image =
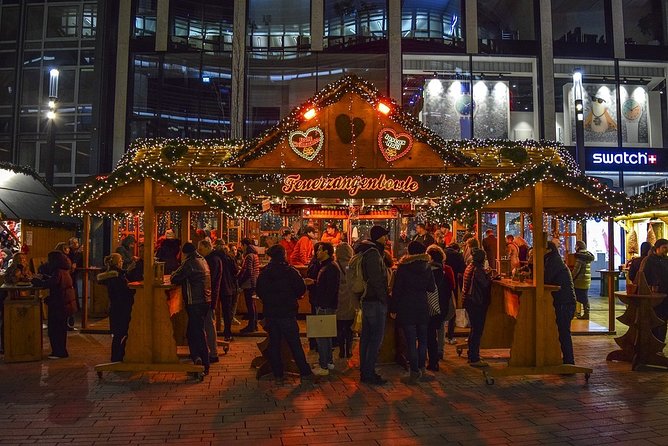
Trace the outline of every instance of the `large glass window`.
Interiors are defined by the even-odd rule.
[[[664,0],[623,0],[624,38],[626,45],[626,58],[659,58],[665,60],[665,48],[661,48],[667,45],[667,37],[668,3]]]
[[[611,14],[607,7],[609,2],[597,0],[582,0],[575,2],[568,0],[552,0],[552,27],[554,42],[554,50],[555,56],[585,56],[593,54],[597,54],[603,57],[612,57],[611,30],[606,28],[607,17]]]
[[[82,38],[94,38],[95,36],[97,24],[97,4],[86,4],[83,6],[82,29]]]
[[[26,21],[25,36],[26,40],[39,40],[43,38],[44,7],[40,5],[33,6],[28,6],[26,10]]]
[[[536,41],[534,13],[532,0],[478,0],[477,5],[479,49],[481,53],[530,54],[535,54],[537,49]]]
[[[324,0],[324,46],[333,49],[360,45],[367,50],[374,50],[379,49],[368,43],[387,38],[387,6],[385,1],[377,0],[366,1],[362,0],[349,0],[345,1],[335,0]]]
[[[310,50],[310,0],[248,0],[248,22],[247,26],[248,38],[247,45],[249,49],[277,51],[290,50]]]
[[[79,13],[79,6],[75,5],[69,5],[65,6],[49,6],[48,11],[46,35],[47,38],[77,37],[77,25]]]
[[[133,28],[133,37],[137,38],[150,37],[155,36],[156,28],[157,0],[137,0],[132,4],[136,7],[133,15],[134,19]]]
[[[383,54],[306,54],[290,55],[283,59],[267,60],[263,57],[255,57],[251,54],[247,71],[248,95],[246,114],[246,138],[253,138],[266,129],[276,124],[295,107],[299,106],[325,86],[347,74],[356,74],[373,83],[383,94],[387,94],[387,56]]]
[[[537,115],[534,109],[534,99],[536,95],[536,65],[534,59],[474,57],[471,71],[469,57],[404,55],[403,108],[421,119],[424,124],[445,139],[491,138],[516,140],[539,139]]]
[[[206,51],[231,51],[232,41],[233,15],[233,2],[225,2],[218,4],[209,1],[201,0],[182,1],[178,0],[171,3],[170,9],[172,13],[171,34],[171,41],[178,46],[202,49]]]
[[[614,61],[583,61],[576,63],[566,60],[556,60],[555,65],[555,102],[558,140],[568,146],[575,146],[574,94],[572,76],[574,71],[578,70],[582,73],[584,112],[584,140],[587,147],[642,147],[663,148],[666,144],[664,137],[668,128],[665,110],[666,105],[665,90],[666,68],[661,64],[621,61],[619,65],[619,77],[615,76]]]
[[[18,6],[5,6],[0,8],[0,41],[16,41],[18,34],[19,14],[19,10]]]
[[[141,137],[183,137],[204,138],[209,137],[226,138],[230,136],[231,90],[231,56],[228,52],[221,55],[195,54],[168,54],[161,59],[157,56],[149,55],[135,55],[134,62],[132,108],[132,116],[130,122],[130,139]]]
[[[435,2],[431,0],[407,0],[402,3],[402,37],[405,41],[406,50],[427,50],[441,48],[445,45],[453,49],[460,51],[464,49],[463,20],[463,9],[461,0],[452,0],[441,2]]]

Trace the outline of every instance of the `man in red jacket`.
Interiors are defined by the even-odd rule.
[[[313,256],[313,242],[316,238],[316,231],[314,227],[310,226],[307,226],[303,229],[301,238],[297,242],[293,250],[289,260],[291,265],[298,266],[304,266],[309,264]]]

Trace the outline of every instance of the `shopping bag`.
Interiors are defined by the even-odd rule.
[[[439,302],[439,295],[438,288],[434,291],[427,291],[427,298],[429,310],[429,316],[435,316],[441,314],[441,310]]]
[[[461,328],[465,328],[470,326],[468,315],[465,309],[456,309],[455,316],[455,326]]]
[[[308,338],[337,337],[336,316],[335,314],[328,315],[325,314],[321,315],[306,315],[307,335]]]
[[[354,318],[353,324],[351,328],[353,332],[358,333],[360,333],[362,328],[362,311],[361,309],[357,309],[355,315],[355,320]]]

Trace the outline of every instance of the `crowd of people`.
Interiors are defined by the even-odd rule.
[[[259,322],[255,299],[262,301],[264,324],[269,340],[268,357],[276,380],[283,380],[284,368],[281,344],[287,344],[303,379],[328,375],[336,367],[333,354],[337,346],[339,359],[352,357],[355,319],[361,320],[359,347],[360,381],[370,385],[382,385],[387,381],[375,371],[388,315],[397,321],[398,351],[403,356],[408,373],[401,381],[409,384],[434,379],[430,372],[437,372],[447,344],[454,344],[456,307],[465,309],[469,319],[468,361],[473,368],[488,366],[480,357],[480,344],[491,294],[491,285],[498,261],[504,256],[516,270],[532,269],[531,249],[520,236],[505,236],[505,249],[500,252],[495,232],[488,229],[480,242],[471,227],[459,243],[455,241],[450,226],[432,227],[419,223],[411,240],[402,232],[396,247],[398,258],[396,265],[388,245],[389,230],[373,225],[367,238],[351,245],[334,224],[329,224],[319,240],[314,226],[305,226],[296,240],[287,229],[282,240],[267,249],[268,264],[261,268],[258,251],[252,240],[245,238],[238,245],[204,235],[199,241],[181,244],[171,229],[166,231],[154,253],[157,260],[163,262],[173,284],[180,285],[188,317],[187,336],[192,362],[203,366],[206,375],[211,364],[219,361],[217,352],[216,307],[221,307],[224,340],[231,341],[238,297],[243,294],[249,323],[239,332],[250,333],[257,331]],[[68,357],[67,340],[68,321],[79,308],[76,270],[82,263],[81,247],[77,238],[57,244],[37,273],[31,272],[26,253],[16,252],[5,272],[6,283],[36,283],[49,288],[48,307],[48,332],[52,359]],[[594,257],[581,240],[577,242],[572,269],[566,266],[555,243],[550,241],[545,252],[545,283],[560,286],[552,295],[564,364],[574,364],[570,327],[578,301],[582,304],[581,318],[589,318],[588,290],[591,283],[591,267]],[[134,299],[130,283],[143,279],[142,245],[130,234],[122,240],[116,251],[104,259],[106,270],[97,276],[97,281],[107,287],[110,301],[109,319],[112,336],[111,361],[123,361]],[[629,281],[643,271],[648,284],[662,292],[668,292],[668,240],[660,239],[653,245],[643,244],[640,257],[630,262]],[[310,366],[300,340],[298,323],[299,303],[308,288],[312,314],[336,317],[337,337],[317,337],[308,345],[319,354],[317,364]],[[668,303],[657,307],[657,315],[665,321],[668,317]],[[657,339],[666,339],[666,324],[655,329]],[[298,269],[305,269],[305,278]]]

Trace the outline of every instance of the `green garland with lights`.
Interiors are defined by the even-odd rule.
[[[241,201],[235,197],[222,197],[213,190],[207,187],[199,178],[189,175],[185,176],[173,172],[161,165],[155,164],[139,163],[135,164],[125,164],[117,168],[108,177],[99,177],[91,183],[85,184],[74,192],[61,198],[54,203],[54,211],[62,215],[79,216],[83,214],[82,209],[89,203],[99,198],[117,188],[143,178],[149,178],[173,188],[177,192],[201,200],[213,209],[218,209],[236,218],[258,218],[259,210],[257,206]],[[104,212],[92,213],[97,216],[110,215]]]
[[[668,187],[658,187],[658,188],[632,196],[629,200],[630,202],[629,206],[626,210],[626,214],[651,211],[657,208],[668,208]]]
[[[462,193],[444,197],[442,201],[426,211],[429,218],[436,221],[451,219],[463,220],[471,217],[474,213],[490,203],[508,198],[511,194],[542,181],[553,181],[572,188],[609,206],[609,211],[584,211],[567,215],[573,219],[582,219],[618,215],[629,207],[629,200],[625,193],[612,190],[596,179],[586,176],[563,165],[555,165],[548,162],[528,167],[515,174],[501,178],[488,174],[480,175],[466,187]]]

